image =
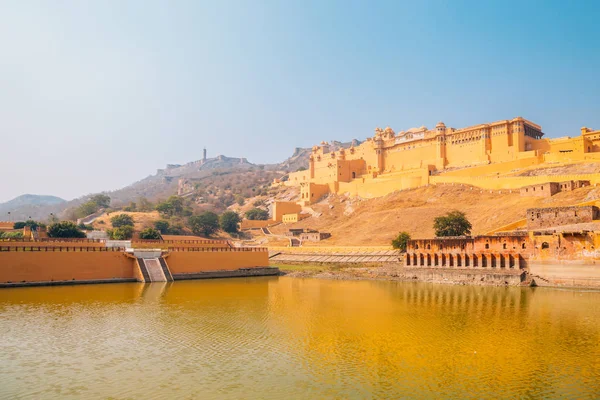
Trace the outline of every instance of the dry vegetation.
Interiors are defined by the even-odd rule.
[[[311,217],[294,224],[280,225],[271,229],[275,233],[282,233],[290,228],[310,228],[332,233],[332,237],[318,244],[325,246],[340,245],[388,245],[394,236],[401,231],[408,231],[413,238],[433,237],[433,218],[455,209],[465,212],[473,225],[473,234],[484,234],[496,228],[524,218],[527,207],[547,207],[569,205],[600,198],[600,189],[589,187],[570,192],[560,193],[550,198],[521,197],[518,191],[487,191],[465,185],[445,185],[443,186],[430,186],[408,191],[397,192],[381,198],[366,200],[350,199],[343,196],[331,196],[312,206],[313,210],[323,213],[320,217]]]

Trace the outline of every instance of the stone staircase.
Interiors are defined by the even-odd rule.
[[[144,282],[168,282],[173,281],[172,275],[165,260],[161,257],[157,258],[138,258],[137,261],[144,280]]]

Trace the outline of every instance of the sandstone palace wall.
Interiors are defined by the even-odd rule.
[[[518,117],[512,120],[506,120],[459,129],[448,128],[441,122],[432,130],[422,127],[396,133],[390,128],[375,130],[375,135],[358,146],[331,152],[326,141],[312,148],[308,170],[291,173],[285,185],[301,187],[300,203],[304,205],[312,203],[328,193],[347,193],[369,198],[381,196],[397,190],[408,189],[430,184],[447,183],[464,183],[488,189],[517,189],[524,186],[548,181],[548,176],[515,177],[510,174],[516,170],[533,166],[546,162],[555,163],[600,160],[600,132],[582,128],[580,136],[573,138],[546,139],[540,126],[528,120]],[[560,181],[575,180],[588,180],[593,184],[600,180],[600,174],[572,175]]]

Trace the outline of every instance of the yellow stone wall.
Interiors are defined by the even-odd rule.
[[[308,170],[291,173],[285,184],[289,186],[301,186],[300,204],[306,205],[318,200],[327,193],[347,193],[367,198],[383,196],[397,190],[408,189],[430,184],[447,183],[464,183],[488,189],[516,189],[522,186],[548,181],[548,176],[526,177],[501,176],[517,170],[547,162],[559,163],[592,160],[600,160],[600,132],[582,127],[581,136],[571,138],[545,139],[540,126],[521,117],[510,120],[506,120],[459,129],[448,128],[440,121],[432,131],[423,126],[396,133],[390,128],[375,130],[375,135],[358,146],[332,152],[326,142],[312,148]],[[584,179],[596,183],[600,181],[600,174],[587,175],[571,175],[576,178],[552,177],[552,180]]]

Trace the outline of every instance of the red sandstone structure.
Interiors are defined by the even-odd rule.
[[[409,241],[404,259],[405,267],[420,268],[465,269],[500,273],[508,275],[519,275],[522,281],[533,281],[538,284],[599,287],[600,283],[600,253],[597,249],[600,244],[600,210],[596,205],[582,206],[527,209],[526,227],[520,230],[501,232],[495,234],[470,237],[450,237],[427,239],[418,239]]]

